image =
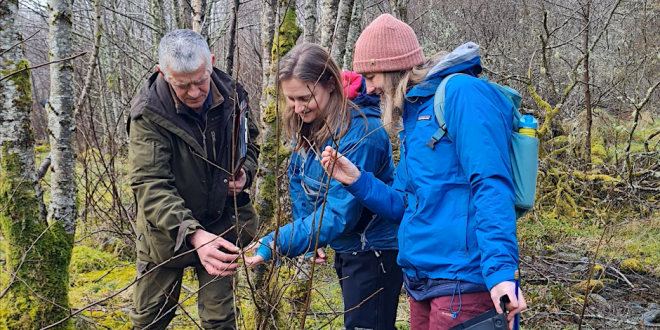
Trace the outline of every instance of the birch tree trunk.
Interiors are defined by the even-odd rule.
[[[402,21],[407,23],[407,18],[408,20],[407,14],[408,0],[392,0],[392,15],[396,18]]]
[[[339,0],[323,0],[322,5],[321,30],[321,36],[320,45],[327,50],[331,50],[333,39],[337,14]]]
[[[7,243],[6,269],[10,275],[0,286],[0,312],[0,328],[17,329],[38,329],[61,320],[68,315],[68,290],[69,284],[68,269],[74,237],[72,233],[65,233],[63,222],[51,223],[50,228],[38,205],[43,205],[35,164],[34,139],[30,127],[30,113],[32,109],[30,70],[12,76],[0,83],[0,206],[0,225]],[[22,39],[16,25],[18,14],[18,0],[13,0],[0,1],[0,52],[5,52],[0,59],[0,71],[3,76],[29,66],[24,54],[23,46],[18,44]],[[57,329],[70,328],[70,321],[61,325]],[[70,17],[71,11],[63,11],[63,16]]]
[[[201,34],[202,26],[205,14],[205,0],[192,0],[193,19],[192,20],[192,29],[196,32]]]
[[[583,83],[585,99],[586,125],[587,132],[585,144],[585,160],[588,165],[587,165],[590,169],[591,157],[592,114],[591,105],[591,101],[589,69],[590,68],[589,63],[590,54],[589,43],[589,35],[591,31],[590,26],[590,12],[591,0],[586,0],[583,10],[583,20],[585,25],[585,29],[583,35],[583,52],[584,56],[583,69]]]
[[[351,17],[351,21],[346,40],[346,48],[343,61],[343,70],[352,70],[353,55],[354,49],[355,44],[362,30],[361,22],[363,14],[364,8],[364,0],[354,0],[353,11]]]
[[[234,57],[236,46],[236,34],[238,22],[238,12],[240,4],[240,0],[233,0],[233,7],[231,13],[230,25],[229,34],[229,41],[227,51],[225,72],[231,76],[233,72],[234,62]]]
[[[74,70],[72,62],[62,62],[50,64],[50,82],[49,123],[52,165],[51,184],[51,198],[49,214],[49,224],[53,221],[62,221],[66,233],[74,235],[76,217],[75,204],[76,194],[74,134],[75,130],[74,109]],[[50,61],[70,57],[72,53],[71,45],[72,37],[72,0],[49,0],[49,25]]]
[[[183,22],[182,19],[182,9],[181,7],[180,0],[172,0],[171,5],[171,11],[174,23],[174,29],[180,29],[184,28]]]
[[[331,55],[341,69],[342,68],[346,49],[347,38],[351,21],[351,17],[353,9],[354,0],[340,0],[339,6],[334,34],[335,35],[331,50]]]
[[[307,0],[305,6],[305,17],[304,38],[304,42],[308,42],[313,43],[315,42],[315,37],[317,18],[317,0]]]
[[[165,33],[164,19],[163,10],[163,0],[150,0],[150,13],[154,30],[152,33],[153,53],[154,59],[158,59],[158,46],[161,39]]]

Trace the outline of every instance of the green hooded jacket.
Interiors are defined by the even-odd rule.
[[[227,196],[228,184],[231,179],[232,167],[239,166],[238,161],[231,161],[237,149],[231,147],[239,140],[231,134],[239,132],[240,113],[247,114],[247,151],[243,165],[247,178],[245,189],[249,188],[256,172],[259,148],[255,141],[260,131],[250,115],[248,96],[242,86],[218,69],[214,69],[211,75],[210,93],[212,102],[201,123],[193,117],[178,99],[168,83],[157,72],[151,76],[132,101],[130,116],[128,121],[130,182],[137,204],[137,246],[138,262],[160,264],[177,255],[186,254],[168,261],[167,267],[186,267],[199,260],[196,253],[185,253],[192,248],[187,241],[187,237],[199,228],[224,237],[231,242],[242,245],[249,243],[256,233],[258,219],[248,194],[244,192],[237,194],[235,202],[233,196]]]

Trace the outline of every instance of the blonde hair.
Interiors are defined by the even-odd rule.
[[[383,75],[384,80],[383,93],[381,100],[382,121],[390,134],[398,130],[397,127],[400,123],[401,116],[403,112],[404,101],[412,101],[406,98],[406,94],[416,85],[420,84],[426,77],[431,69],[449,52],[441,51],[432,56],[423,64],[409,69],[398,71],[384,72]]]
[[[316,119],[311,123],[304,123],[291,106],[285,106],[283,113],[283,135],[290,142],[296,140],[296,149],[314,143],[316,147],[324,146],[330,137],[339,132],[335,139],[343,136],[350,126],[352,109],[359,111],[356,105],[345,97],[341,72],[338,66],[327,51],[318,45],[311,43],[304,43],[294,47],[280,60],[279,77],[279,86],[281,90],[281,83],[294,78],[305,83],[318,84],[331,89],[328,104],[320,112]],[[314,97],[314,90],[311,95]],[[334,89],[330,87],[334,84]]]

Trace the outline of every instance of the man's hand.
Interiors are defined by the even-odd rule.
[[[311,262],[315,263],[316,264],[321,264],[326,262],[327,258],[327,257],[323,249],[322,248],[318,248],[317,251],[317,255],[315,260],[313,256],[309,258]]]
[[[239,251],[239,248],[222,238],[201,229],[197,229],[189,238],[190,242],[197,250],[201,263],[209,274],[215,276],[228,276],[233,275],[235,269],[240,265],[236,262],[239,256],[238,254],[225,253],[219,250],[221,247],[231,252],[235,253]]]
[[[336,151],[331,146],[326,146],[325,150],[322,153],[322,158],[321,163],[327,173],[333,170],[331,174],[332,178],[345,185],[349,185],[357,181],[361,174],[360,170],[348,159]]]
[[[507,318],[509,325],[509,330],[513,329],[514,316],[527,308],[527,306],[521,290],[518,288],[518,298],[516,298],[515,289],[515,283],[510,281],[504,281],[494,286],[490,291],[492,300],[495,306],[497,313],[501,313],[503,312],[500,307],[500,298],[505,295],[509,297],[510,303],[505,306],[508,311]]]
[[[229,179],[227,194],[231,196],[237,195],[239,193],[244,189],[245,184],[247,180],[245,172],[242,168],[234,177]]]

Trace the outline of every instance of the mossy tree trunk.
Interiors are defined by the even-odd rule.
[[[6,268],[8,274],[1,275],[9,281],[3,281],[0,293],[0,328],[17,329],[39,329],[63,319],[69,314],[68,287],[68,267],[74,235],[65,232],[63,222],[51,223],[50,228],[39,206],[44,202],[38,197],[41,190],[35,165],[34,139],[30,127],[30,113],[32,109],[30,71],[24,71],[0,83],[0,114],[2,122],[0,129],[0,206],[0,226],[8,245]],[[0,3],[0,51],[11,50],[3,54],[0,60],[0,69],[3,76],[29,66],[26,60],[22,46],[10,47],[22,41],[15,22],[18,12],[18,1],[7,0]],[[71,329],[70,322],[63,322],[57,329]]]
[[[346,50],[347,39],[351,22],[353,7],[355,0],[340,0],[336,22],[336,27],[334,33],[334,41],[332,44],[331,55],[341,69],[342,68],[345,54],[347,49]]]
[[[279,192],[283,187],[281,175],[286,169],[282,168],[283,160],[287,158],[288,154],[282,144],[279,136],[281,124],[278,119],[278,106],[277,80],[279,59],[295,46],[295,42],[302,33],[296,22],[295,8],[285,1],[262,2],[262,31],[263,49],[262,58],[264,91],[261,101],[261,111],[262,129],[260,135],[260,143],[262,147],[259,164],[259,174],[257,178],[257,193],[255,199],[263,226],[262,233],[267,233],[282,225],[281,221],[284,211],[280,204],[282,199],[288,199],[288,195],[281,196]],[[258,300],[253,302],[254,306],[258,311],[254,314],[258,315],[255,321],[255,328],[260,329],[283,328],[291,328],[285,321],[281,312],[280,295],[281,285],[285,282],[280,280],[279,271],[280,266],[273,266],[268,273],[258,269],[254,287],[259,288]]]
[[[348,30],[348,34],[346,40],[346,48],[343,60],[343,70],[352,70],[353,54],[355,44],[362,30],[361,22],[363,14],[364,8],[364,0],[355,0],[353,6],[350,25]]]

